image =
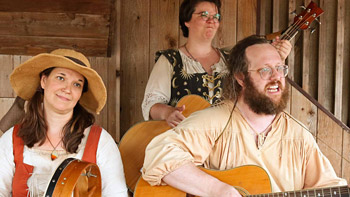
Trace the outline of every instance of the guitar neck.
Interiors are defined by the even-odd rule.
[[[328,197],[330,196],[335,197],[340,197],[345,196],[349,197],[350,191],[350,189],[346,186],[339,186],[341,187],[336,187],[318,188],[306,190],[304,190],[285,192],[272,193],[266,194],[250,195],[248,196],[254,197],[258,197],[256,196],[263,197],[267,196],[268,197],[275,196],[280,197],[278,196],[285,197],[294,197],[298,196],[303,197],[319,197],[317,196]]]
[[[280,37],[283,40],[287,40],[291,41],[298,33],[298,28],[296,28],[292,25],[293,26],[288,27],[288,29],[283,32]]]

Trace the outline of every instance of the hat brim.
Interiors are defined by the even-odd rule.
[[[88,90],[82,94],[79,103],[85,108],[90,111],[98,114],[102,109],[106,103],[107,95],[106,89],[103,81],[96,71],[89,67],[78,64],[71,60],[63,56],[52,54],[44,53],[36,56],[30,59],[19,66],[14,70],[10,76],[10,82],[16,94],[23,99],[28,100],[34,95],[36,90],[40,83],[40,78],[39,73],[48,68],[53,67],[67,68],[75,71],[79,73],[85,77],[88,82]]]

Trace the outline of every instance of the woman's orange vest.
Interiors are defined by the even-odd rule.
[[[27,184],[27,181],[32,174],[34,167],[30,165],[23,163],[23,155],[24,145],[23,140],[19,137],[17,135],[19,129],[19,125],[15,125],[13,132],[13,150],[15,166],[15,171],[12,184],[12,197],[25,197],[30,196]],[[96,163],[96,154],[99,140],[102,128],[96,125],[93,125],[89,134],[82,159],[84,161],[92,163]]]

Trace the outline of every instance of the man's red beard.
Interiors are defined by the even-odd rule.
[[[268,115],[277,114],[284,110],[286,107],[289,97],[289,90],[287,82],[285,86],[284,89],[280,81],[268,83],[266,87],[277,83],[280,89],[281,88],[283,88],[281,97],[279,100],[275,102],[270,98],[264,94],[259,92],[254,85],[251,80],[249,76],[246,76],[244,82],[245,86],[246,86],[244,90],[244,102],[248,104],[248,105],[255,113],[260,114],[264,114]]]

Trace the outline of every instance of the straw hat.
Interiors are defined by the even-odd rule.
[[[88,90],[82,94],[79,102],[83,107],[92,112],[99,114],[106,102],[107,95],[105,86],[101,78],[96,71],[92,69],[88,60],[84,55],[73,50],[65,49],[58,49],[48,53],[44,53],[37,55],[23,63],[14,70],[10,76],[10,80],[12,87],[17,95],[25,100],[29,100],[35,93],[40,83],[40,78],[39,74],[44,70],[51,67],[58,67],[71,69],[83,75],[88,80]]]

